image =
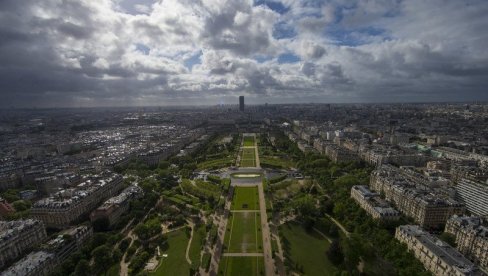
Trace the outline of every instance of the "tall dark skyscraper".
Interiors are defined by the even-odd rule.
[[[239,109],[240,111],[244,111],[244,96],[239,96]]]

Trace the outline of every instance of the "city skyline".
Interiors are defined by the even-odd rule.
[[[270,276],[301,275],[453,275],[488,276],[488,126],[488,103],[416,104],[329,104],[245,105],[246,96],[240,96],[233,105],[204,107],[152,108],[12,109],[0,113],[0,276],[179,275],[237,275]]]
[[[196,1],[105,0],[68,2],[46,1],[1,1],[0,10],[0,108],[139,106],[208,105],[235,104],[239,95],[246,96],[246,104],[315,103],[433,102],[487,101],[488,69],[488,36],[484,30],[487,23],[488,2],[482,1],[290,1],[234,1],[214,0]]]

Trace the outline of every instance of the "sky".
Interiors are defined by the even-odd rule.
[[[310,103],[468,101],[488,101],[488,0],[283,0],[161,0],[0,0],[0,107],[73,107],[237,104],[239,95],[244,95],[247,103]]]

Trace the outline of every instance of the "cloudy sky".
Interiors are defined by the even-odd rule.
[[[484,0],[328,0],[282,0],[276,1],[246,0],[0,0],[0,107],[109,106],[237,103],[237,95],[245,95],[248,103],[315,102],[387,102],[488,100],[488,1]]]

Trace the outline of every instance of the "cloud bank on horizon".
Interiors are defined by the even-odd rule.
[[[488,100],[488,1],[484,0],[275,0],[96,0],[21,0],[2,0],[0,4],[0,107],[19,106],[106,106],[234,103],[237,95],[247,95],[247,102],[360,102]]]

